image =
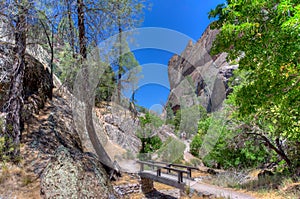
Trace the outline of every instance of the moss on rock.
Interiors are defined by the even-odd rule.
[[[89,154],[85,153],[73,153],[64,147],[59,147],[56,152],[55,156],[47,166],[44,171],[41,178],[41,193],[44,198],[116,198],[112,187],[105,171],[96,158]]]

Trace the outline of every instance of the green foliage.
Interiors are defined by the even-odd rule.
[[[107,102],[111,101],[111,98],[115,89],[115,75],[111,67],[109,65],[105,70],[103,74],[101,76],[95,92],[95,102],[96,104],[103,101],[107,101]]]
[[[199,128],[198,133],[193,139],[190,145],[190,150],[193,155],[200,158],[202,154],[199,154],[201,147],[203,147],[203,142],[209,128],[220,131],[218,137],[214,137],[214,139],[219,139],[209,153],[202,160],[205,165],[211,167],[216,167],[229,168],[233,167],[240,168],[252,168],[257,166],[263,163],[267,160],[270,155],[266,149],[263,145],[254,145],[251,140],[246,141],[236,136],[239,133],[234,130],[228,130],[230,124],[225,124],[225,126],[219,126],[219,123],[210,116],[199,121]],[[215,129],[211,126],[217,126],[217,129]]]
[[[176,131],[185,132],[187,135],[187,137],[191,137],[191,136],[196,134],[198,130],[198,122],[199,120],[207,117],[207,114],[205,109],[200,105],[196,105],[186,108],[181,108],[183,109],[177,111],[173,122]]]
[[[0,137],[0,160],[5,163],[12,160],[16,162],[19,162],[20,157],[12,157],[10,156],[13,151],[14,151],[15,147],[13,143],[12,144],[12,139],[6,138],[8,137],[2,136],[4,137]]]
[[[163,125],[164,123],[162,119],[156,115],[154,114],[149,113],[151,112],[147,112],[145,115],[139,118],[141,126],[144,127],[147,125],[145,124],[150,124],[155,128],[157,128]]]
[[[76,76],[79,70],[80,70],[80,66],[77,64],[78,60],[72,56],[72,50],[69,44],[65,44],[65,45],[61,50],[58,55],[60,61],[59,65],[60,66],[55,68],[55,72],[64,84],[66,86],[71,90],[72,90]],[[103,101],[111,101],[111,98],[113,93],[115,89],[115,74],[111,67],[109,66],[105,66],[105,69],[103,75],[102,73],[99,79],[99,82],[95,90],[95,102],[96,104]],[[102,64],[103,66],[106,64]],[[99,66],[100,68],[100,63]]]
[[[175,131],[179,131],[180,127],[181,115],[181,110],[178,110],[175,115],[173,125],[174,123],[175,129]]]
[[[199,157],[199,151],[201,147],[203,142],[203,138],[206,134],[208,130],[208,129],[212,122],[212,118],[207,115],[205,115],[199,120],[198,125],[198,134],[194,136],[190,145],[190,150],[193,155],[197,157]]]
[[[262,146],[256,146],[251,143],[253,142],[247,142],[241,147],[233,145],[228,145],[228,140],[221,138],[217,143],[212,151],[208,155],[203,158],[203,162],[206,166],[213,167],[220,167],[225,169],[234,167],[237,168],[253,168],[259,166],[267,160],[268,154],[267,150]]]
[[[153,152],[157,150],[162,146],[162,142],[160,138],[158,136],[154,136],[152,137],[148,137],[144,138],[142,137],[140,138],[142,142],[142,148],[140,152],[141,153],[149,153]]]
[[[174,113],[171,107],[171,104],[167,104],[166,107],[166,124],[169,124],[174,125]]]
[[[59,66],[59,68],[56,68],[56,73],[62,82],[64,82],[64,85],[68,87],[68,88],[72,90],[76,76],[76,75],[79,70],[80,69],[78,63],[77,65],[78,60],[73,57],[71,48],[69,44],[65,44],[61,50],[58,55],[58,57],[60,61]]]
[[[202,136],[198,134],[192,139],[192,141],[190,145],[190,150],[191,154],[197,157],[199,157],[199,151],[202,145],[203,139],[202,141]]]
[[[206,134],[210,125],[211,125],[212,121],[212,117],[206,117],[204,118],[200,120],[199,119],[198,126],[198,134],[202,136]]]
[[[239,68],[235,73],[236,77],[242,77],[238,85],[234,87],[234,91],[230,97],[230,102],[237,108],[231,116],[242,124],[248,125],[251,129],[246,129],[244,133],[251,132],[264,138],[263,141],[282,158],[291,166],[290,160],[294,162],[299,159],[299,155],[291,154],[297,143],[300,138],[300,100],[300,36],[300,26],[299,22],[300,16],[300,9],[299,0],[288,0],[278,1],[264,0],[246,1],[239,0],[235,1],[227,1],[227,6],[220,6],[210,13],[210,17],[219,17],[219,21],[215,22],[216,27],[221,27],[221,31],[213,45],[212,53],[227,52],[229,60],[240,59],[239,64]],[[285,139],[286,145],[284,150],[280,144]],[[240,154],[252,158],[245,151]],[[246,146],[251,148],[251,142]]]
[[[140,73],[141,71],[141,67],[136,59],[134,54],[132,53],[126,40],[126,38],[121,38],[121,41],[119,41],[115,43],[111,53],[112,57],[116,58],[113,62],[112,64],[113,68],[116,68],[117,72],[116,71],[117,76],[116,76],[118,87],[117,85],[117,90],[118,100],[121,100],[121,91],[125,89],[129,89],[133,92],[135,92],[138,82],[141,77]]]
[[[138,137],[139,137],[142,143],[142,147],[140,153],[141,154],[143,154],[139,157],[142,157],[143,155],[144,154],[153,152],[157,150],[162,146],[162,142],[160,138],[156,135],[154,136],[152,135],[155,130],[156,129],[161,126],[163,125],[163,121],[157,116],[154,114],[149,113],[151,112],[147,112],[144,116],[139,118],[140,123],[141,127],[141,132],[138,133]]]
[[[180,163],[180,162],[183,158],[184,151],[186,147],[184,143],[177,139],[176,139],[169,137],[164,143],[159,150],[158,153],[162,161],[169,162],[173,162]]]
[[[236,145],[232,139],[228,137],[230,132],[227,131],[222,135],[213,149],[208,155],[203,158],[203,162],[206,166],[213,167],[221,167],[226,169],[231,167],[240,168],[252,168],[256,167],[260,165],[266,161],[269,154],[264,146],[260,145],[256,146],[250,141],[245,142],[240,146]]]

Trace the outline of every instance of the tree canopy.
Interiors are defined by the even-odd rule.
[[[290,157],[296,153],[299,160],[296,147],[300,137],[300,45],[300,9],[299,0],[285,0],[281,1],[261,0],[246,1],[240,0],[228,0],[226,4],[220,5],[214,10],[210,11],[210,17],[218,17],[218,19],[213,25],[214,28],[221,28],[213,47],[212,53],[227,52],[229,60],[239,60],[239,68],[235,73],[235,82],[234,92],[230,97],[230,101],[235,108],[234,117],[240,121],[242,125],[240,127],[249,135],[261,139],[264,144],[273,150],[291,166],[293,157]]]

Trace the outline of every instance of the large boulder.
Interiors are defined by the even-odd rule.
[[[41,178],[41,195],[45,198],[104,198],[106,199],[111,198],[115,198],[113,189],[110,183],[106,173],[102,166],[99,162],[96,157],[92,156],[91,154],[73,153],[64,147],[58,148],[54,157],[51,161],[47,166],[44,171]]]

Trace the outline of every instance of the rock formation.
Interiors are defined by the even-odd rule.
[[[133,118],[129,117],[121,117],[114,114],[108,113],[103,115],[103,117],[100,117],[104,127],[105,131],[109,138],[111,140],[115,143],[121,146],[122,148],[134,153],[138,153],[139,152],[141,147],[141,143],[140,139],[136,136],[136,131],[138,127],[138,122],[133,120]]]
[[[95,161],[95,157],[87,154],[77,153],[71,153],[66,147],[61,147],[56,150],[56,153],[54,157],[44,170],[41,180],[41,193],[44,198],[106,198],[115,198],[114,194],[105,171],[99,162]]]
[[[51,79],[49,69],[42,64],[39,60],[28,53],[26,55],[26,64],[24,80],[23,84],[25,97],[23,110],[21,114],[24,125],[21,141],[21,162],[18,169],[21,170],[20,174],[11,172],[8,176],[6,181],[1,181],[0,198],[18,198],[22,196],[29,198],[40,198],[40,192],[44,198],[116,198],[105,167],[100,163],[98,157],[91,153],[84,152],[80,138],[81,132],[77,131],[73,118],[70,99],[64,91],[61,92],[55,91],[52,101],[48,100],[51,89]],[[5,107],[6,98],[12,71],[9,70],[15,58],[12,45],[7,43],[0,46],[0,91],[1,113]],[[35,187],[31,193],[27,193],[32,187]],[[0,113],[0,117],[5,117],[5,114]]]
[[[227,82],[232,75],[232,71],[237,68],[237,65],[230,65],[226,60],[227,53],[222,53],[215,56],[210,56],[210,51],[214,40],[219,31],[217,30],[211,30],[209,26],[199,40],[194,45],[191,40],[181,55],[175,55],[169,60],[168,69],[169,79],[171,92],[167,101],[175,112],[179,109],[184,107],[188,107],[199,104],[206,108],[208,112],[217,110],[222,106],[222,102],[230,92]]]

